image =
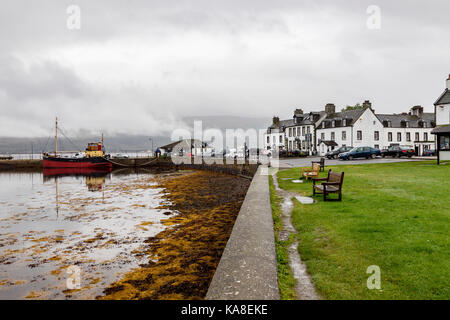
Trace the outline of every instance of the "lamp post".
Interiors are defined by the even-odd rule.
[[[150,136],[149,141],[151,141],[152,147],[151,146],[152,155],[153,157],[153,140]]]

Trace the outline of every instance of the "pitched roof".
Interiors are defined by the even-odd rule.
[[[321,140],[319,144],[322,143],[323,143],[328,146],[338,146],[338,145],[335,141],[329,140]]]
[[[346,126],[353,125],[360,117],[366,110],[368,108],[363,108],[365,109],[347,110],[327,115],[327,117],[323,120],[326,122],[332,122],[333,120],[337,122],[334,126],[338,127],[342,126],[342,120],[350,120],[350,122],[347,121]]]
[[[199,140],[195,139],[183,139],[185,140],[180,140],[160,147],[161,149],[170,150],[172,149],[179,144],[180,144],[184,147],[190,148],[194,148],[205,147],[207,143],[203,143]]]
[[[405,114],[375,114],[381,122],[387,121],[391,121],[391,127],[396,128],[402,128],[402,121],[407,121],[410,128],[419,128],[422,126],[419,126],[420,121],[424,121],[428,123],[427,127],[432,127],[431,122],[434,122],[434,113],[423,113],[421,117],[415,115]]]
[[[434,104],[435,105],[437,105],[450,104],[450,91],[447,87],[445,90],[437,100]]]
[[[443,133],[450,133],[450,125],[448,125],[444,126],[438,127],[431,131],[433,132],[430,133],[434,134]]]
[[[269,125],[269,129],[273,129],[277,128],[293,126],[294,125],[294,121],[293,119],[290,119],[286,120],[280,120],[278,124],[277,125],[273,124],[270,127]]]

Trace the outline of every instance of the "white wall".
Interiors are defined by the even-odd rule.
[[[266,133],[264,136],[264,147],[267,151],[269,146],[271,150],[276,150],[280,148],[280,147],[284,147],[285,137],[285,133],[281,132],[277,129],[272,131],[274,132],[268,134]],[[267,141],[267,137],[269,137],[269,144]],[[281,137],[281,143],[280,140],[280,135]]]
[[[436,106],[436,124],[437,126],[444,125],[449,125],[450,123],[450,105],[448,104],[449,105]]]
[[[374,147],[377,145],[381,148],[382,146],[383,126],[382,124],[372,111],[373,110],[368,109],[361,115],[359,119],[355,121],[353,129],[353,147],[365,146]],[[357,139],[357,132],[362,130],[362,139],[360,140]],[[379,131],[379,140],[375,140],[375,131]]]

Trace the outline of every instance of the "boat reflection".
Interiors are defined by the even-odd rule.
[[[52,180],[58,181],[59,178],[70,176],[73,177],[85,177],[86,185],[89,191],[94,192],[98,191],[102,191],[104,185],[107,177],[112,172],[111,168],[98,168],[94,169],[90,168],[43,168],[43,178],[45,182]]]

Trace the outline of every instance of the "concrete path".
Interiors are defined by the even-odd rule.
[[[260,174],[264,167],[260,166],[253,179],[237,218],[231,234],[207,293],[206,299],[211,300],[280,300],[277,275],[277,265],[272,214],[271,209],[268,176]]]
[[[291,216],[294,206],[292,198],[300,196],[297,193],[284,190],[279,188],[276,173],[272,175],[274,185],[279,196],[283,197],[282,206],[282,210],[283,214],[282,218],[283,230],[277,235],[281,241],[285,241],[289,239],[290,234],[295,234],[295,240],[288,249],[289,261],[290,268],[297,283],[295,288],[297,300],[316,300],[321,299],[317,292],[313,283],[307,271],[306,266],[301,259],[298,249],[297,231],[293,226],[291,221],[292,217]],[[312,204],[304,204],[307,205],[314,205]]]

